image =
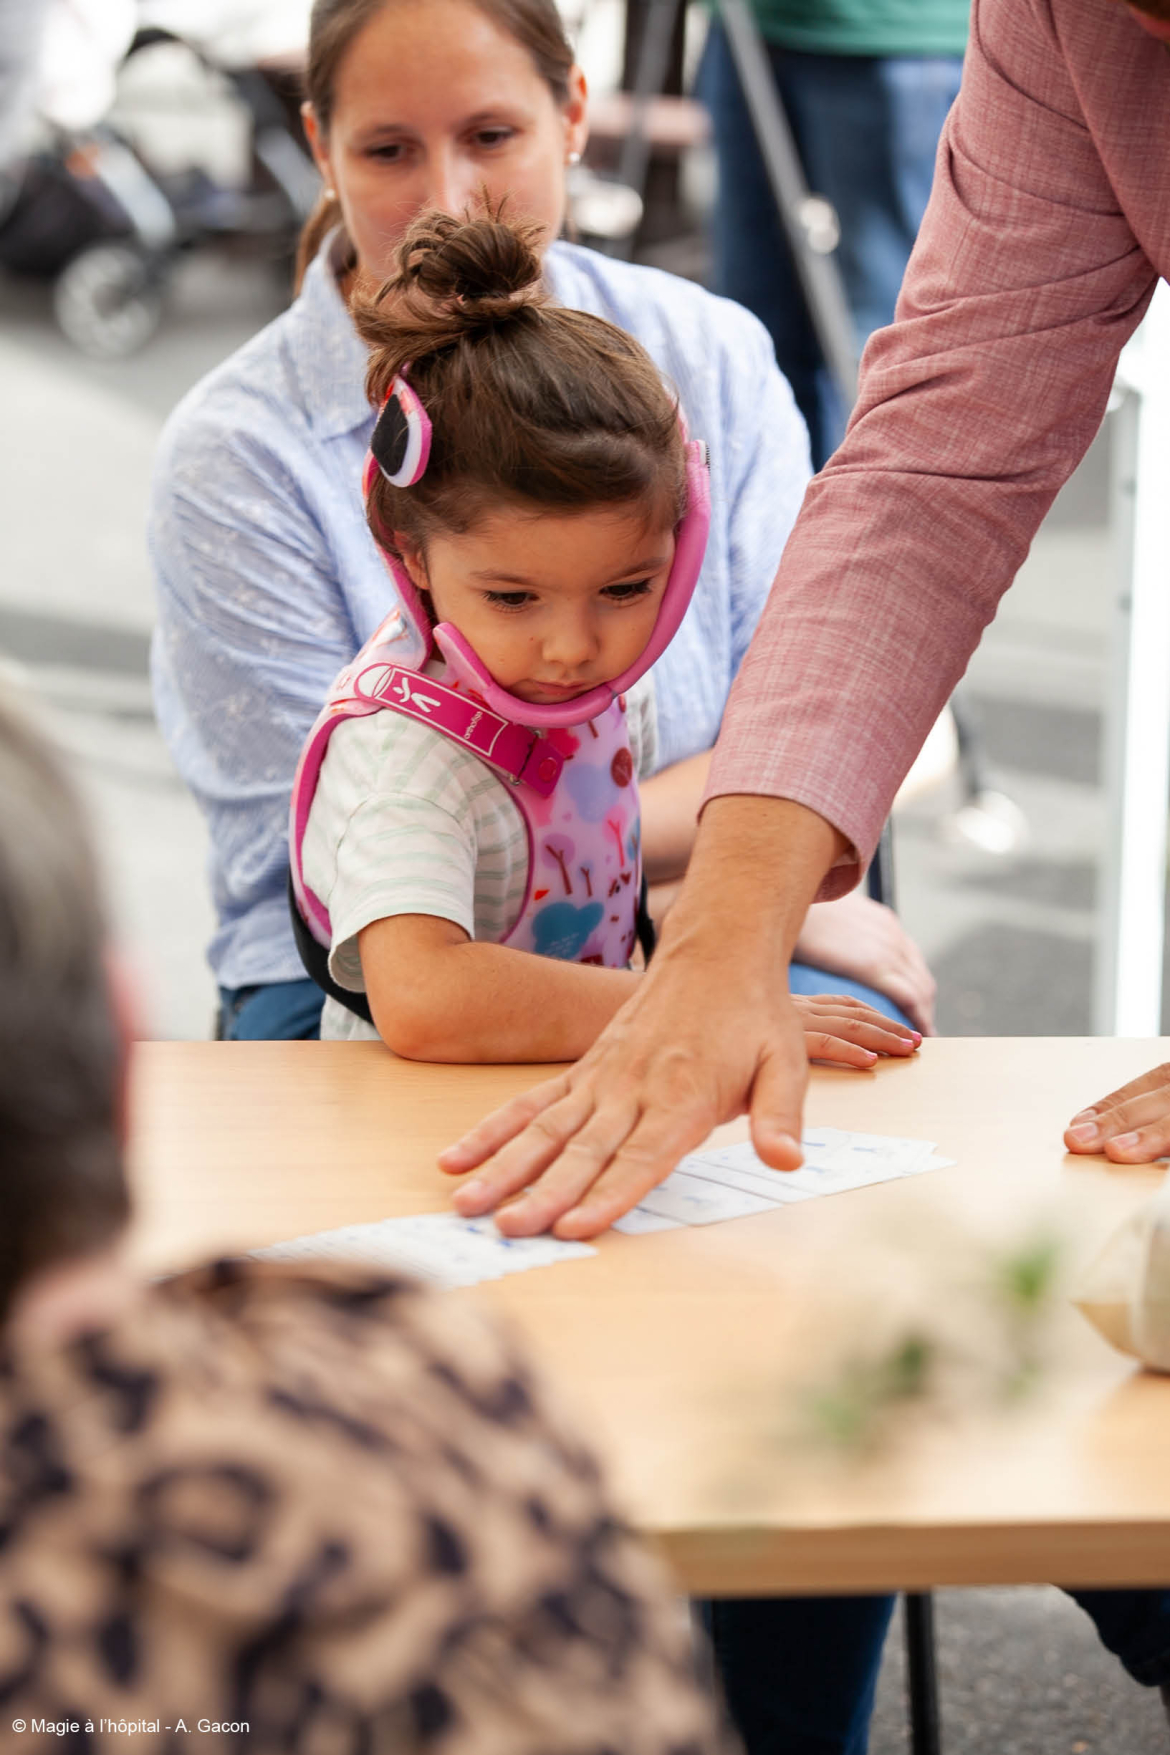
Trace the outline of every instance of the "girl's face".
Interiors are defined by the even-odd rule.
[[[675,534],[638,506],[618,506],[567,515],[508,508],[491,513],[463,535],[442,534],[429,539],[426,554],[400,537],[398,545],[415,586],[429,592],[436,621],[451,623],[464,637],[501,687],[530,703],[560,703],[621,675],[643,653],[653,631],[674,556]]]
[[[524,47],[468,0],[396,0],[383,6],[349,46],[337,69],[328,137],[324,136],[310,105],[305,106],[305,127],[322,177],[336,191],[360,267],[373,279],[384,279],[393,269],[393,253],[409,221],[426,208],[462,215],[486,190],[493,205],[507,196],[506,216],[540,223],[549,242],[559,233],[564,215],[564,176],[569,154],[583,150],[586,136],[584,77],[573,69],[568,104],[560,105]]]

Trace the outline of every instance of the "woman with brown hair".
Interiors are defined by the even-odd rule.
[[[287,798],[299,750],[334,676],[381,622],[391,604],[387,574],[362,516],[360,471],[374,421],[363,387],[367,354],[347,310],[355,288],[377,289],[409,220],[426,206],[461,213],[485,196],[541,228],[547,289],[559,303],[599,315],[635,335],[679,394],[688,425],[709,444],[714,515],[705,565],[686,622],[654,670],[658,768],[642,789],[646,859],[650,881],[669,884],[685,870],[711,745],[808,478],[807,438],[764,331],[750,315],[684,281],[559,242],[565,211],[565,169],[586,143],[586,91],[552,0],[317,0],[311,26],[306,124],[326,186],[305,240],[302,290],[293,307],[200,384],[176,411],[163,438],[151,524],[151,547],[160,593],[155,678],[159,717],[177,764],[208,818],[218,928],[209,953],[224,1000],[222,1028],[228,1036],[314,1035],[320,996],[302,977],[285,900]],[[924,1024],[933,985],[920,955],[889,914],[859,899],[812,913],[801,955],[877,988]]]

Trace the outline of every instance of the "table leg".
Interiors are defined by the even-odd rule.
[[[933,1600],[931,1593],[907,1593],[905,1597],[905,1634],[912,1755],[941,1755],[941,1733],[935,1653]]]

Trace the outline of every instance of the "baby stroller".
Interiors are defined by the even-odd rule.
[[[252,128],[253,175],[245,189],[223,188],[197,168],[166,175],[151,169],[135,146],[106,121],[80,131],[52,130],[48,142],[26,160],[0,221],[0,265],[11,273],[51,281],[54,313],[62,331],[81,351],[98,358],[122,358],[138,350],[154,332],[160,318],[171,272],[178,255],[212,239],[246,238],[284,259],[291,259],[297,235],[316,198],[318,181],[291,104],[276,84],[257,69],[218,69],[204,50],[190,48],[203,64],[223,74],[248,112]],[[181,40],[169,32],[150,27],[136,33],[125,59],[161,43]]]

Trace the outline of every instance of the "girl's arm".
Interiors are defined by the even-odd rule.
[[[374,1021],[386,1045],[405,1058],[434,1062],[483,1063],[566,1061],[579,1058],[635,989],[639,976],[634,972],[566,962],[470,938],[458,924],[432,916],[411,913],[375,921],[358,936],[362,972]]]
[[[388,917],[366,926],[358,936],[362,972],[374,1020],[386,1045],[405,1058],[434,1062],[473,1063],[569,1061],[581,1057],[635,989],[640,977],[634,972],[564,962],[469,938],[460,926],[437,917],[415,914]],[[907,1055],[918,1045],[915,1035],[852,1000],[831,997],[797,1001],[809,1056],[866,1069],[881,1054]]]

